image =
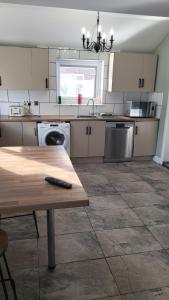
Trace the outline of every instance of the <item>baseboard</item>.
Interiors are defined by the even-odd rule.
[[[103,163],[103,157],[84,157],[86,158],[82,157],[83,158],[78,157],[80,158],[71,158],[72,163],[78,163],[76,164],[80,163],[81,165],[81,163],[85,164],[96,163]]]
[[[154,161],[158,164],[163,165],[163,160],[158,156],[154,156],[153,158],[153,162]]]

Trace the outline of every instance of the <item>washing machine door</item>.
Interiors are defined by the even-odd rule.
[[[45,140],[45,144],[49,146],[56,145],[64,145],[65,143],[65,138],[64,134],[58,131],[54,130],[49,132],[46,135]]]

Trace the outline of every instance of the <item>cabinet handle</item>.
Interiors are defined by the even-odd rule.
[[[143,89],[144,85],[144,78],[142,78],[142,86],[141,86]]]
[[[37,128],[35,126],[34,131],[35,136],[37,136]]]
[[[139,78],[139,88],[141,88],[141,78]]]
[[[49,87],[48,77],[47,79],[46,77],[45,81],[46,89],[50,88]]]
[[[90,134],[89,133],[89,127],[87,125],[86,130],[86,135]]]
[[[138,126],[135,126],[135,135],[138,135]]]
[[[0,86],[2,86],[2,77],[0,75]]]
[[[89,134],[90,136],[92,132],[92,128],[90,127],[89,127]]]

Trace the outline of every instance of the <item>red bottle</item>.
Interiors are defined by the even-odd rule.
[[[82,104],[82,94],[79,93],[78,96],[78,104]]]

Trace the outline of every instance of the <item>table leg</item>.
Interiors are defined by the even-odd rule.
[[[48,243],[48,268],[50,269],[54,269],[56,265],[55,262],[55,226],[54,209],[47,209],[47,225]]]

